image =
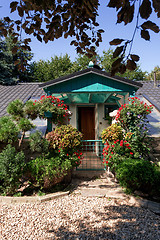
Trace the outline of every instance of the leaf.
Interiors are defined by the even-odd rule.
[[[138,55],[132,54],[130,56],[133,61],[139,61],[140,57]]]
[[[42,42],[42,39],[40,35],[38,33],[37,36],[38,41]]]
[[[78,43],[74,40],[72,41],[71,41],[70,45],[78,46]]]
[[[126,68],[125,64],[122,64],[119,68],[119,73],[124,74],[126,72]]]
[[[133,69],[134,71],[137,67],[136,63],[132,60],[127,60],[126,68],[132,71]]]
[[[150,21],[147,21],[145,22],[140,26],[144,29],[149,29],[155,32],[156,33],[158,33],[160,30],[158,26],[154,23]]]
[[[16,37],[13,39],[13,43],[17,43],[18,39],[18,37]]]
[[[104,33],[104,30],[103,29],[99,29],[98,32],[100,33]]]
[[[11,19],[8,17],[4,17],[4,20],[9,23],[10,21],[11,23]]]
[[[152,13],[151,2],[148,0],[143,0],[143,1],[139,9],[140,15],[143,19],[148,19],[151,13]]]
[[[146,30],[141,30],[141,37],[148,41],[150,40],[150,36],[148,31]]]
[[[152,0],[153,4],[153,9],[154,7],[155,12],[157,12],[157,17],[160,18],[160,1],[158,0]]]
[[[20,22],[22,21],[18,20],[14,22],[18,25],[22,23]]]
[[[113,53],[113,58],[115,58],[119,56],[123,50],[124,46],[119,46],[121,47],[117,47]]]
[[[123,58],[119,58],[112,63],[112,67],[113,69],[117,69],[120,65]]]
[[[116,8],[118,10],[121,6],[122,8],[122,1],[116,0],[110,0],[110,1],[107,6],[108,7],[112,8]]]
[[[16,54],[18,49],[17,45],[16,47],[15,45],[12,49],[12,54]]]
[[[117,45],[121,44],[124,40],[124,39],[115,38],[117,39],[114,39],[108,43],[110,43],[110,45]]]
[[[10,3],[11,13],[15,11],[17,7],[18,2],[16,1],[14,1]]]
[[[24,13],[21,7],[18,6],[18,13],[20,17],[23,17]]]

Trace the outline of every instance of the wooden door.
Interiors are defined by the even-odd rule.
[[[94,140],[95,138],[95,111],[94,107],[80,107],[78,108],[79,120],[79,129],[83,134],[83,139],[86,140]]]

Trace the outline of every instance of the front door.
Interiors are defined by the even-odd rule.
[[[86,140],[94,140],[95,138],[95,108],[93,107],[78,107],[79,124],[79,131],[83,133],[83,139]]]

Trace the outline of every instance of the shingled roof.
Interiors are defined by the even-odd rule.
[[[121,77],[117,76],[112,77],[111,74],[105,71],[99,70],[101,69],[92,68],[88,68],[81,71],[75,72],[71,74],[65,76],[59,77],[61,78],[54,79],[44,83],[40,84],[40,87],[44,87],[43,88],[51,86],[58,84],[62,82],[65,82],[70,80],[74,78],[80,77],[84,75],[92,73],[103,76],[104,77],[129,85],[139,88],[140,87],[142,87],[142,85],[139,81],[135,81]]]
[[[154,87],[154,82],[152,81],[140,81],[143,85],[143,87],[138,89],[136,93],[136,95],[141,95],[143,96],[154,105],[157,109],[158,110],[160,111],[160,81],[156,81],[156,87]]]
[[[9,103],[14,100],[17,99],[19,99],[23,101],[24,102],[31,98],[38,97],[39,97],[44,94],[45,94],[42,88],[39,87],[39,83],[18,83],[20,84],[8,86],[0,85],[0,117],[1,117],[7,114],[6,109]]]

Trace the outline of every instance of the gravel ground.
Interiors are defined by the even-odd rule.
[[[42,203],[12,204],[13,205],[2,204],[0,214],[0,240],[12,240],[16,239],[20,240],[24,239],[29,240],[63,239],[61,240],[69,239],[80,240],[94,239],[99,240],[103,239],[110,240],[110,239],[117,240],[125,239],[129,240],[133,239],[156,240],[160,240],[160,216],[156,215],[148,210],[131,204],[126,200],[101,198],[95,197],[83,197],[79,195],[72,194],[65,197]]]

